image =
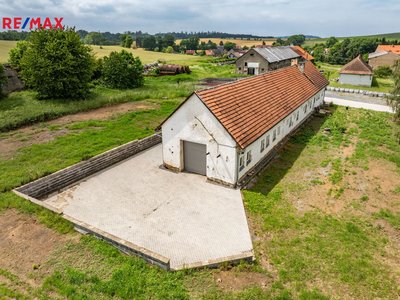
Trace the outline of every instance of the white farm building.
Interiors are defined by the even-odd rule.
[[[361,54],[347,64],[340,70],[339,83],[353,85],[370,87],[372,85],[373,73],[372,68],[362,59]]]
[[[271,151],[280,141],[311,115],[315,108],[322,104],[326,87],[328,82],[310,61],[300,67],[296,65],[203,90],[195,92],[190,96],[162,123],[163,157],[164,164],[167,168],[177,171],[186,171],[204,175],[210,180],[231,186],[235,186],[247,173],[255,168]]]

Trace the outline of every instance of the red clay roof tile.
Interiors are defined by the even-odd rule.
[[[373,73],[372,69],[361,57],[361,55],[358,55],[357,57],[341,68],[343,69],[340,70],[340,74],[351,74],[368,75],[372,75]]]
[[[244,148],[252,143],[313,96],[322,89],[328,85],[327,81],[311,62],[306,62],[303,74],[296,65],[294,66],[236,81],[236,82],[220,85],[213,88],[195,92],[196,94],[231,135],[241,148]]]

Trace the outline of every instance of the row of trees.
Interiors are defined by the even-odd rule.
[[[62,30],[58,29],[46,30],[40,30],[32,32],[28,40],[19,42],[15,48],[10,51],[10,64],[17,69],[28,87],[36,91],[39,99],[73,99],[84,98],[88,96],[93,82],[99,82],[111,88],[133,88],[143,85],[143,67],[139,58],[134,58],[132,54],[126,51],[114,52],[103,59],[96,59],[91,48],[83,43],[73,28]]]
[[[295,45],[299,46],[303,44],[304,44],[306,38],[305,35],[299,34],[298,35],[294,35],[290,36],[286,39],[278,38],[277,39],[273,44],[273,46],[282,46]]]

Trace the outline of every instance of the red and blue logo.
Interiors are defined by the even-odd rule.
[[[52,18],[48,17],[44,18],[36,17],[28,17],[24,18],[20,17],[3,17],[1,24],[3,30],[29,30],[41,28],[46,29],[51,29],[56,28],[62,29],[63,27],[62,22],[64,18],[63,17],[57,18],[58,17]]]

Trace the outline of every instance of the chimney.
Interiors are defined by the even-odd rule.
[[[305,64],[306,63],[302,62],[297,65],[299,69],[303,74],[304,72]]]

